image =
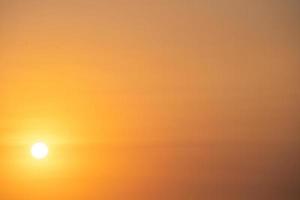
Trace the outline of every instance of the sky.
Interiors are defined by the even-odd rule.
[[[97,199],[152,200],[196,200],[203,199],[216,200],[261,199],[288,200],[299,199],[297,188],[300,182],[300,163],[299,159],[300,143],[300,97],[299,82],[300,62],[299,19],[300,3],[296,0],[171,0],[43,0],[0,0],[0,199],[7,200]],[[35,161],[30,154],[30,145],[41,139],[49,145],[49,157],[42,161]]]

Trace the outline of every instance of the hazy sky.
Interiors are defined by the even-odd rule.
[[[6,200],[65,199],[183,200],[216,199],[297,199],[296,188],[300,181],[300,164],[299,160],[300,142],[300,105],[299,74],[300,58],[299,23],[300,3],[296,0],[205,0],[42,0],[0,0],[0,199]],[[32,143],[41,138],[50,145],[50,155],[47,161],[40,163],[30,158],[29,148]]]

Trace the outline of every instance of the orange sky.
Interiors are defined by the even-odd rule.
[[[237,199],[295,199],[296,186],[299,181],[299,104],[300,100],[299,83],[299,34],[299,3],[293,0],[282,1],[254,0],[205,1],[197,0],[130,0],[89,1],[79,0],[0,0],[0,200],[67,199],[77,200],[86,199],[162,200]],[[30,158],[29,149],[31,144],[42,138],[50,147],[50,157],[41,163]]]

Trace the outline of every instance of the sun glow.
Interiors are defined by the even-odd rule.
[[[48,153],[49,152],[48,147],[45,143],[41,142],[39,142],[34,144],[33,144],[31,148],[31,153],[33,157],[39,160],[43,159],[47,157]]]

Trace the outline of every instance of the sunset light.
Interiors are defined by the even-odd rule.
[[[0,200],[249,200],[300,200],[300,58],[300,0],[0,0]]]
[[[41,142],[39,142],[34,144],[33,144],[31,148],[31,153],[33,157],[39,160],[46,158],[48,154],[48,147],[45,143]]]

